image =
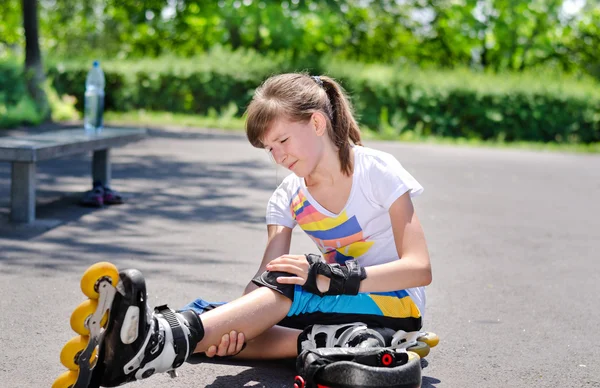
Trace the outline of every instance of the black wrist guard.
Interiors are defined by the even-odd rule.
[[[344,266],[337,264],[328,264],[322,261],[319,255],[311,254],[305,254],[306,258],[310,265],[306,282],[303,286],[304,289],[312,293],[320,296],[329,295],[339,295],[343,294],[350,295],[357,295],[358,293],[361,281],[366,278],[366,270],[360,266],[357,260],[347,260]],[[317,286],[317,275],[327,276],[330,280],[329,290],[324,293],[320,292]]]

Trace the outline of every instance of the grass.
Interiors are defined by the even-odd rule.
[[[167,112],[150,112],[142,110],[122,113],[112,112],[106,112],[104,118],[105,124],[116,125],[128,125],[163,126],[186,127],[209,128],[231,130],[241,130],[245,127],[243,119],[227,115],[209,115],[205,116],[173,113]]]
[[[363,137],[367,140],[385,140],[415,143],[438,144],[478,147],[504,148],[579,153],[600,153],[600,143],[584,144],[556,143],[526,142],[508,142],[500,140],[485,140],[461,138],[448,138],[432,136],[421,136],[412,131],[405,131],[401,134],[395,134],[388,131],[382,133],[371,130],[363,130]],[[228,114],[217,114],[213,113],[206,116],[162,112],[134,111],[125,113],[109,112],[105,113],[105,122],[109,125],[161,126],[184,127],[207,128],[242,131],[244,127],[244,119]]]
[[[521,141],[509,142],[501,140],[484,140],[473,138],[459,138],[441,137],[433,135],[423,136],[409,130],[398,134],[382,133],[372,130],[363,132],[363,138],[369,139],[399,141],[407,143],[414,143],[437,144],[448,145],[495,148],[516,149],[559,152],[582,153],[600,153],[600,143],[583,144],[571,143],[549,143],[525,141]]]

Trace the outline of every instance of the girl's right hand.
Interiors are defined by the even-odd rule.
[[[237,333],[236,331],[232,331],[228,334],[224,334],[219,345],[213,345],[209,347],[205,353],[207,357],[211,357],[217,356],[221,357],[237,355],[242,349],[245,341],[244,333]]]
[[[286,272],[295,276],[281,276],[277,278],[277,282],[283,284],[296,284],[302,286],[305,284],[308,276],[310,265],[305,255],[293,255],[285,254],[273,260],[266,265],[266,270],[274,272]]]
[[[271,271],[286,272],[295,275],[290,277],[284,276],[277,277],[277,282],[283,284],[296,284],[302,286],[306,283],[311,265],[306,256],[307,255],[293,255],[285,254],[269,262],[266,267],[267,271]],[[317,287],[321,293],[329,291],[330,282],[330,278],[322,275],[318,274],[316,278]]]

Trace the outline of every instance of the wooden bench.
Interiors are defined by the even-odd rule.
[[[52,131],[29,135],[0,137],[0,162],[11,162],[11,221],[18,223],[31,223],[35,222],[36,194],[36,162],[74,154],[93,152],[91,171],[92,181],[101,180],[106,186],[110,185],[111,175],[110,149],[128,144],[143,139],[147,134],[146,129],[132,129],[106,128],[96,134],[86,134],[83,129],[68,129]]]

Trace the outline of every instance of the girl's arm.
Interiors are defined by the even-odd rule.
[[[289,253],[291,243],[292,229],[279,225],[267,225],[268,239],[262,261],[255,276],[262,274],[266,269],[267,264],[276,258]],[[244,291],[244,295],[259,287],[252,282],[249,282]]]
[[[400,259],[384,264],[371,266],[365,268],[367,276],[360,284],[359,292],[379,292],[392,291],[421,286],[425,286],[431,283],[432,277],[429,253],[422,228],[414,209],[409,193],[407,192],[398,198],[392,205],[389,210],[396,248]]]

